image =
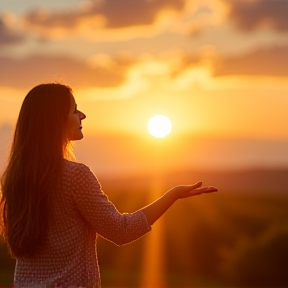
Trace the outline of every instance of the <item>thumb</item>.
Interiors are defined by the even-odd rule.
[[[202,182],[200,181],[192,185],[190,185],[190,188],[194,190],[195,189],[200,188],[202,186]]]

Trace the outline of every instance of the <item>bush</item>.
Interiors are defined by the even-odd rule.
[[[228,270],[234,284],[247,287],[274,287],[272,288],[281,287],[288,287],[288,275],[287,271],[288,263],[288,229],[271,229],[259,238],[250,241],[242,242],[235,250],[233,255],[230,259],[231,262],[228,265]]]

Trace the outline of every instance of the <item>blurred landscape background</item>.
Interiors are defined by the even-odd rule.
[[[95,143],[88,137],[75,145],[75,152],[79,161],[87,164],[94,171],[110,199],[121,212],[133,212],[149,203],[175,185],[186,184],[203,181],[203,185],[215,185],[220,191],[209,195],[203,195],[187,200],[180,200],[153,226],[152,231],[139,240],[126,246],[119,247],[99,237],[98,248],[103,287],[141,287],[145,288],[216,287],[287,287],[288,281],[287,269],[288,261],[288,194],[288,169],[284,166],[276,167],[254,166],[238,169],[218,169],[214,167],[210,169],[192,169],[193,165],[172,167],[166,166],[178,155],[183,157],[182,162],[197,163],[197,158],[186,151],[175,151],[172,146],[166,155],[157,138],[146,144],[142,153],[133,153],[121,148],[121,141],[106,141],[110,144],[100,149],[101,141],[105,142],[106,137],[102,135]],[[0,280],[1,287],[12,287],[14,262],[9,256],[4,243],[0,242]],[[132,136],[127,137],[127,148],[134,145]],[[96,149],[88,148],[91,144],[95,145]],[[140,138],[136,138],[140,147]],[[286,155],[284,149],[282,155]]]
[[[133,212],[154,200],[173,186],[203,181],[203,185],[215,185],[220,192],[177,202],[153,227],[152,232],[130,245],[119,247],[99,237],[98,249],[103,288],[201,288],[288,287],[288,129],[288,9],[288,1],[284,0],[102,0],[65,0],[61,1],[3,0],[0,4],[0,176],[6,164],[13,132],[21,104],[28,91],[37,84],[50,81],[63,82],[72,86],[78,107],[88,116],[83,122],[84,139],[74,144],[76,158],[90,167],[101,182],[103,189],[121,212]],[[154,139],[147,131],[147,121],[156,114],[165,114],[172,122],[172,133],[163,139]],[[5,244],[0,240],[0,287],[12,287],[15,261],[9,257]]]

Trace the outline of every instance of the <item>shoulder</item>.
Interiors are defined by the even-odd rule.
[[[64,159],[63,166],[63,170],[65,171],[77,173],[86,172],[92,172],[88,166],[82,163],[72,161]]]
[[[70,161],[71,160],[64,160],[63,169],[63,173],[72,178],[72,182],[84,182],[95,181],[95,179],[98,183],[98,181],[96,177],[90,168],[86,165],[82,163]]]

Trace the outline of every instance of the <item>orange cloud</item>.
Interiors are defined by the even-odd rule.
[[[149,27],[153,27],[153,25],[159,21],[159,17],[164,13],[173,12],[177,13],[182,11],[185,7],[186,0],[159,0],[155,1],[139,0],[131,0],[113,1],[109,0],[107,1],[92,1],[88,4],[74,10],[57,12],[53,11],[35,10],[28,13],[24,16],[22,25],[28,29],[49,37],[54,37],[67,35],[71,36],[76,34],[81,35],[87,35],[91,37],[94,35],[105,37],[100,33],[103,29],[107,32],[115,36],[115,30],[119,30],[123,33],[133,34],[129,28],[134,27],[141,28],[143,33]]]
[[[25,39],[24,35],[22,35],[10,29],[6,23],[3,18],[3,16],[0,16],[0,37],[1,41],[0,42],[0,46],[8,45],[13,44],[18,44],[24,41]]]
[[[239,57],[224,58],[218,61],[218,64],[214,68],[214,76],[233,75],[263,75],[268,76],[270,75],[288,77],[288,68],[284,59],[288,59],[288,46],[278,47],[273,47],[269,49],[265,49],[259,50],[243,55],[237,56]]]
[[[207,27],[221,24],[226,20],[228,11],[227,5],[223,1],[219,0],[211,0],[207,1],[197,0],[187,1],[185,12],[183,14],[181,19],[173,26],[172,30],[177,31],[183,34],[193,36],[197,36],[201,34]]]
[[[185,4],[185,0],[156,0],[158,1],[136,0],[108,1],[103,1],[100,6],[96,5],[92,6],[91,13],[99,13],[104,16],[107,21],[106,26],[108,28],[116,28],[132,26],[143,25],[149,25],[154,23],[159,13],[164,10],[172,10],[179,11],[183,10]]]
[[[279,31],[288,32],[288,24],[287,17],[288,5],[288,1],[254,0],[236,0],[232,1],[228,0],[224,0],[230,7],[230,12],[228,15],[230,21],[236,25],[240,29],[246,32],[254,30],[260,28],[265,27],[272,28]]]
[[[288,46],[273,47],[252,52],[245,55],[239,55],[232,58],[227,58],[218,55],[210,49],[210,50],[198,55],[186,53],[180,51],[163,54],[156,57],[150,55],[142,56],[135,56],[127,54],[120,54],[112,57],[106,54],[97,54],[89,58],[85,61],[67,56],[32,56],[28,58],[19,59],[15,59],[4,57],[0,57],[0,66],[6,68],[0,70],[1,87],[29,88],[41,82],[54,81],[65,81],[78,88],[106,88],[121,87],[125,86],[127,91],[125,93],[130,95],[134,91],[144,87],[150,87],[155,82],[158,86],[162,83],[175,83],[176,87],[184,88],[192,83],[201,83],[205,86],[209,86],[207,80],[217,76],[229,76],[238,75],[249,76],[253,75],[257,76],[277,76],[288,77],[288,71],[286,63],[283,59],[288,59]]]
[[[126,71],[133,61],[134,60],[129,58],[120,56],[113,58],[113,66],[105,65],[94,60],[93,65],[87,63],[73,58],[58,56],[34,56],[22,59],[16,59],[0,57],[0,66],[6,68],[0,70],[1,85],[6,87],[29,88],[39,83],[53,81],[64,81],[70,83],[74,86],[81,88],[94,86],[99,87],[111,87],[120,85],[124,80]]]
[[[288,24],[286,13],[288,9],[288,1],[252,0],[237,0],[233,1],[223,0],[211,0],[207,1],[199,0],[125,0],[118,1],[112,0],[101,1],[92,0],[84,5],[64,11],[52,11],[36,9],[27,13],[12,24],[8,23],[11,31],[15,27],[22,31],[23,35],[13,35],[7,29],[0,26],[0,35],[4,35],[4,42],[11,42],[17,39],[16,36],[37,35],[49,39],[63,39],[67,37],[78,37],[93,40],[103,40],[108,41],[125,40],[137,37],[152,37],[164,31],[188,35],[197,36],[205,29],[215,25],[234,25],[243,31],[253,31],[264,26],[282,32],[287,32]]]

